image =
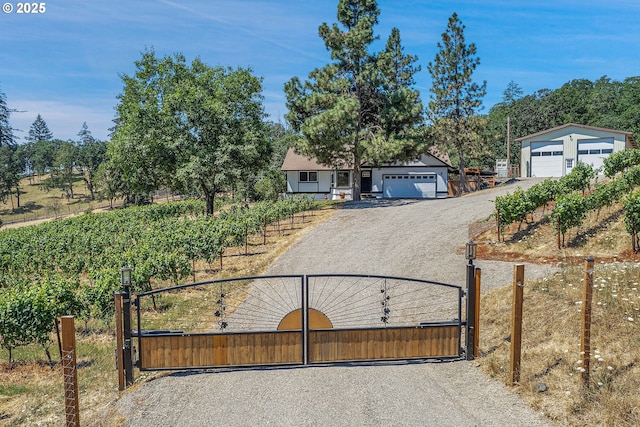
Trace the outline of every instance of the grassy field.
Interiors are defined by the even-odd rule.
[[[69,198],[59,189],[47,190],[44,184],[47,177],[36,177],[32,179],[26,178],[21,181],[20,207],[17,206],[17,199],[13,196],[7,199],[4,203],[0,203],[0,219],[5,227],[19,225],[23,223],[44,220],[63,216],[74,215],[97,209],[109,208],[109,201],[90,200],[89,193],[81,176],[77,175],[74,180],[74,199]],[[122,201],[117,201],[115,205],[120,205]]]
[[[571,230],[567,239],[569,246],[559,250],[554,229],[546,221],[532,223],[525,232],[517,232],[517,225],[512,226],[505,243],[497,243],[495,230],[489,230],[477,239],[480,243],[479,258],[552,264],[559,268],[558,273],[536,281],[527,281],[525,272],[521,373],[520,384],[513,389],[535,409],[557,424],[569,426],[597,425],[640,426],[640,399],[637,394],[640,383],[640,356],[636,350],[640,342],[640,293],[637,288],[640,277],[640,257],[631,252],[631,239],[625,230],[621,206],[616,206],[606,212],[592,213],[581,229]],[[513,292],[512,285],[481,295],[480,348],[482,357],[477,362],[490,375],[508,384],[510,376],[510,341]],[[589,256],[595,258],[589,388],[582,387],[581,320],[582,296],[584,285],[584,259]]]

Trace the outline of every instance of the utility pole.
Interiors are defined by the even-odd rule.
[[[507,171],[506,176],[508,180],[511,176],[511,172],[510,155],[511,157],[510,148],[510,118],[508,115],[507,120]]]

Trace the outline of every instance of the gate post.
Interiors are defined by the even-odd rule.
[[[121,292],[114,292],[115,312],[116,340],[116,362],[118,374],[118,390],[121,391],[125,390],[126,386],[125,381],[125,376],[123,356],[124,350],[122,303],[122,296]]]
[[[122,294],[123,318],[124,337],[123,354],[123,362],[124,366],[126,387],[133,385],[133,371],[131,329],[131,296],[130,292],[131,280],[131,275],[132,269],[129,267],[123,267],[121,270]]]
[[[476,250],[477,244],[471,241],[466,244],[466,257],[468,261],[466,276],[467,302],[466,312],[466,323],[465,350],[466,360],[473,360],[474,358],[475,329],[476,313],[476,270],[473,261],[476,257]]]
[[[481,270],[478,266],[475,269],[475,293],[474,297],[475,301],[474,332],[474,343],[473,341],[474,349],[473,354],[474,358],[479,357],[479,337],[480,333],[479,329],[480,317],[480,299],[481,277]]]

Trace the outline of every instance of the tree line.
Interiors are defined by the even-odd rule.
[[[640,76],[629,77],[621,81],[612,80],[605,75],[594,81],[583,79],[571,80],[555,90],[541,89],[527,96],[516,82],[510,82],[504,92],[502,101],[492,107],[486,117],[487,123],[484,132],[489,155],[479,156],[476,160],[480,166],[491,167],[497,158],[507,159],[507,118],[510,119],[511,140],[568,123],[572,123],[632,132],[637,138],[640,133]],[[520,164],[520,149],[511,149],[511,164]]]
[[[465,41],[465,27],[456,13],[452,14],[437,46],[437,54],[426,66],[432,80],[428,101],[423,101],[413,78],[421,69],[416,54],[405,52],[399,28],[392,28],[382,49],[376,50],[379,35],[374,31],[381,13],[375,0],[338,0],[336,24],[321,23],[318,32],[332,61],[311,71],[306,78],[294,76],[284,86],[287,108],[286,123],[267,123],[262,100],[262,78],[254,75],[252,68],[209,66],[198,57],[190,61],[179,53],[159,58],[153,49],[143,51],[132,75],[120,75],[124,86],[118,98],[113,128],[98,169],[88,160],[65,163],[71,146],[58,142],[59,160],[40,169],[52,172],[51,185],[66,189],[64,171],[82,170],[92,198],[94,188],[104,198],[122,197],[133,204],[145,204],[156,190],[163,188],[203,198],[211,214],[217,193],[230,192],[254,199],[272,198],[287,189],[279,169],[288,146],[329,166],[354,170],[354,199],[360,198],[360,165],[410,160],[434,145],[449,155],[460,173],[461,187],[465,191],[465,166],[494,167],[496,159],[507,158],[507,141],[569,122],[635,132],[640,132],[640,77],[630,77],[619,83],[604,76],[593,82],[584,79],[572,80],[556,90],[542,89],[526,96],[516,82],[509,82],[502,101],[481,115],[487,82],[473,79],[480,60],[475,44]],[[0,162],[1,194],[19,194],[16,184],[17,171],[38,170],[40,160],[28,166],[17,155],[15,160]],[[16,145],[8,119],[11,112],[0,92],[0,157],[12,159],[11,147]],[[511,164],[519,164],[519,149],[511,149]],[[507,119],[512,124],[507,136]]]

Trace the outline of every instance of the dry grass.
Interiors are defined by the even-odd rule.
[[[6,351],[0,352],[0,426],[21,426],[25,425],[54,426],[64,425],[63,379],[61,366],[50,367],[42,361],[44,353],[41,347],[29,346],[14,350],[14,359],[26,361],[9,366]],[[114,325],[89,325],[89,329],[106,331],[101,333],[82,334],[83,325],[76,323],[78,331],[77,340],[80,418],[82,425],[97,426],[121,426],[124,421],[115,408],[115,403],[119,396],[114,354],[115,344]],[[298,213],[294,222],[282,221],[279,231],[275,226],[269,227],[267,245],[263,244],[263,236],[256,236],[250,241],[248,255],[244,255],[244,248],[230,249],[223,259],[223,269],[219,271],[219,265],[196,264],[196,279],[200,281],[225,277],[258,275],[264,273],[271,263],[314,227],[330,218],[335,211],[335,205],[327,205],[321,209],[305,213],[304,218]],[[135,372],[137,380],[141,382],[154,374]],[[155,289],[171,283],[154,283]],[[58,350],[52,349],[52,356],[56,356]]]
[[[516,391],[535,409],[543,413],[557,424],[572,426],[595,425],[640,426],[640,399],[637,394],[640,384],[640,356],[637,351],[640,340],[640,293],[637,288],[640,277],[640,263],[637,256],[629,252],[630,242],[618,205],[609,214],[591,215],[582,229],[570,231],[570,247],[557,250],[555,233],[549,224],[537,224],[531,227],[528,234],[507,235],[507,243],[495,243],[495,229],[479,237],[482,243],[481,254],[486,258],[553,263],[561,268],[558,274],[535,281],[525,281],[523,323],[521,378]],[[481,366],[491,375],[507,383],[509,379],[512,290],[509,286],[482,295],[480,328]],[[582,387],[582,371],[580,347],[582,295],[584,284],[584,256],[592,256],[596,259],[591,336],[590,383],[588,389]]]
[[[17,207],[17,200],[13,197],[0,204],[0,218],[3,222],[4,227],[10,227],[19,226],[27,222],[32,223],[63,216],[76,215],[92,210],[108,208],[109,201],[90,201],[89,193],[81,177],[77,175],[74,181],[74,199],[67,199],[59,188],[46,191],[43,182],[48,176],[36,177],[31,180],[24,178],[21,183],[20,207]]]

